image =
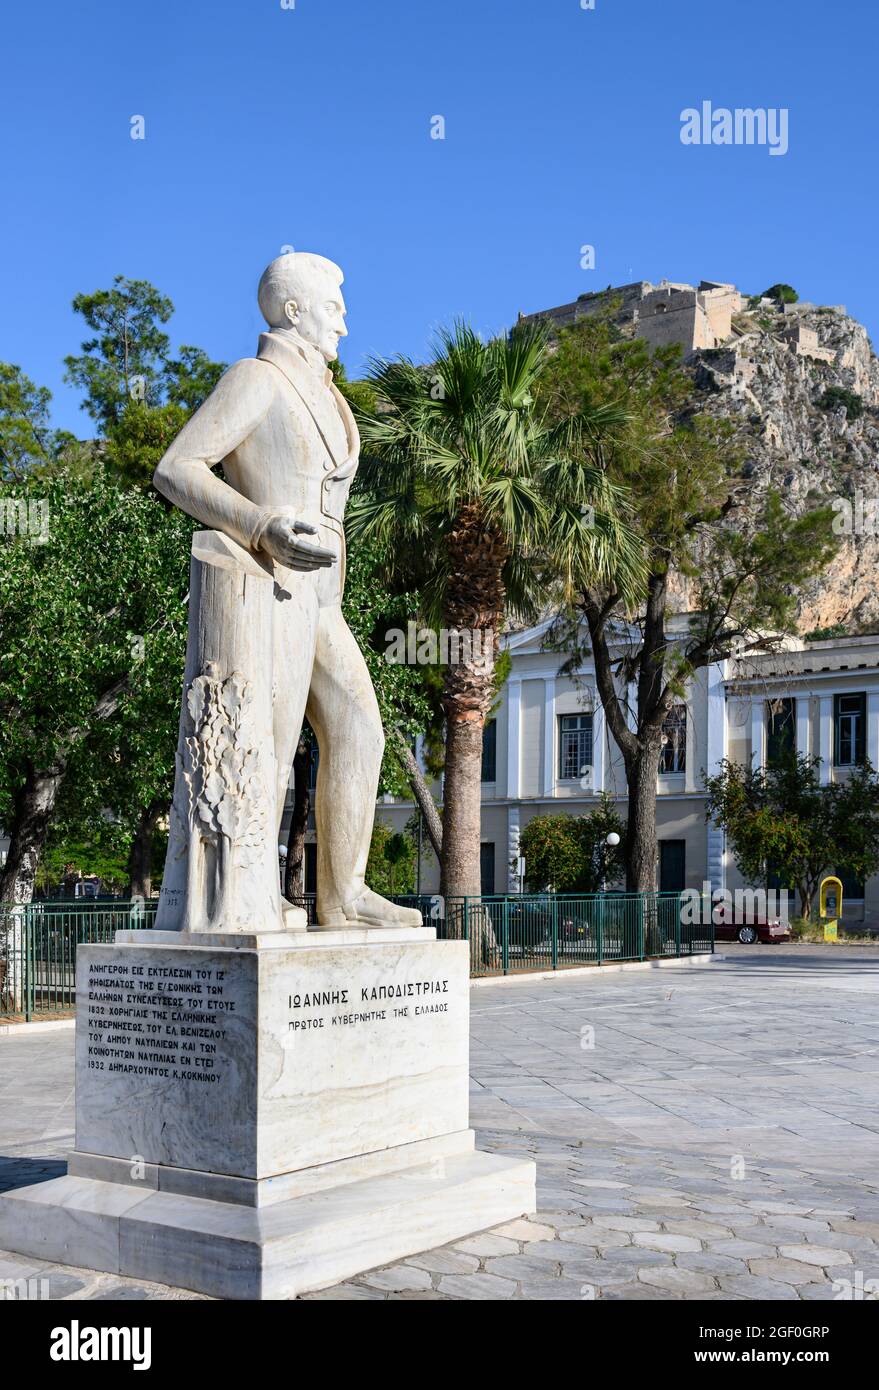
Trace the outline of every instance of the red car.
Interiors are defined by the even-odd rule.
[[[745,919],[728,921],[715,926],[715,941],[738,941],[744,944],[753,944],[758,942],[774,944],[791,939],[790,925],[777,918],[771,919],[767,922],[764,917],[750,915]]]

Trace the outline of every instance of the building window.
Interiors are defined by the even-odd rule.
[[[581,777],[593,766],[593,718],[591,714],[559,716],[559,779],[569,780]]]
[[[492,896],[495,892],[495,842],[483,842],[480,846],[480,875],[481,885],[480,890],[482,896]]]
[[[304,892],[309,893],[316,893],[317,877],[317,844],[306,842],[305,847],[304,878]]]
[[[849,767],[865,762],[866,707],[866,693],[842,695],[834,696],[834,764],[840,767]]]
[[[663,724],[659,770],[661,774],[685,773],[686,768],[687,709],[685,705],[679,704],[673,707]]]
[[[684,891],[686,878],[685,866],[686,860],[686,845],[684,840],[667,840],[659,842],[659,891],[663,893],[678,893]]]
[[[481,780],[484,783],[496,783],[496,720],[490,719],[483,728],[482,751]]]
[[[864,882],[856,876],[848,872],[837,871],[836,875],[842,884],[843,894],[843,904],[849,901],[863,901],[865,894]]]
[[[777,767],[789,760],[794,754],[796,746],[795,699],[791,698],[778,698],[767,702],[767,738],[766,763],[768,767]]]

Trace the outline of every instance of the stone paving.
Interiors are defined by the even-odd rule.
[[[706,966],[498,984],[472,990],[472,1118],[481,1147],[531,1155],[538,1165],[538,1213],[533,1216],[369,1273],[305,1299],[601,1299],[814,1300],[879,1296],[879,952],[867,947],[723,947],[727,960]],[[63,1172],[63,1154],[72,1142],[72,1031],[0,1038],[0,1189]],[[41,1267],[0,1251],[0,1278],[45,1278],[52,1298],[197,1298],[184,1291],[58,1266]]]

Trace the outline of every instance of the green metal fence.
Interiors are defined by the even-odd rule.
[[[25,1020],[71,1010],[75,1004],[75,979],[76,951],[79,944],[113,942],[116,930],[145,928],[153,926],[157,904],[154,900],[98,902],[85,899],[68,901],[34,902],[26,906],[0,905],[0,1016],[22,1016]]]
[[[471,975],[476,977],[571,968],[714,951],[713,926],[681,924],[681,895],[656,893],[609,893],[592,895],[547,894],[444,898],[437,895],[399,896],[394,901],[421,909],[425,923],[436,927],[438,938],[469,941]],[[0,1015],[29,1019],[72,1010],[75,1005],[75,952],[80,943],[112,943],[118,929],[148,928],[154,925],[157,901],[103,902],[37,902],[24,907],[0,906]]]
[[[471,975],[478,976],[558,969],[714,952],[713,926],[681,924],[681,894],[671,893],[611,893],[590,895],[536,894],[447,899],[436,922],[439,936],[469,940]]]

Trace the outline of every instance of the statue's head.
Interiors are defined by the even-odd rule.
[[[258,301],[262,314],[272,329],[295,329],[298,334],[319,351],[328,363],[338,356],[338,339],[348,335],[344,320],[346,309],[341,289],[344,274],[337,265],[318,255],[301,252],[290,252],[274,259],[262,274],[258,289]]]

